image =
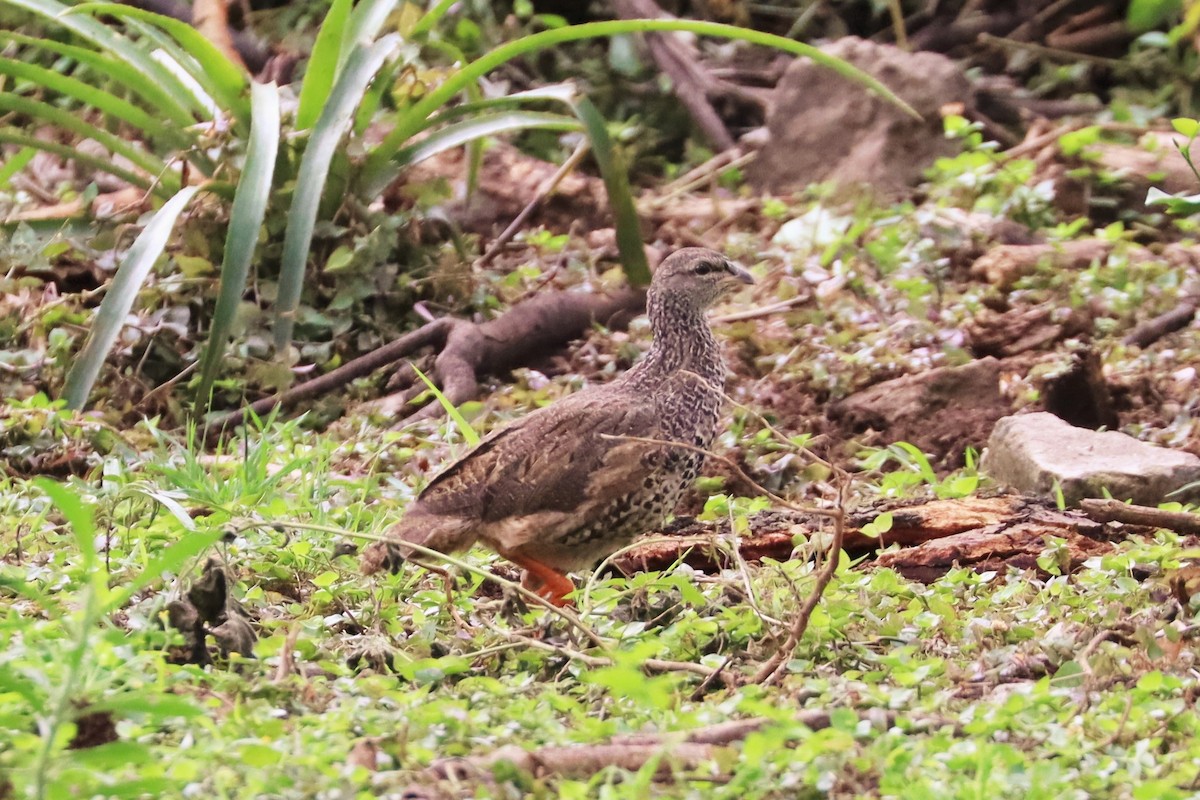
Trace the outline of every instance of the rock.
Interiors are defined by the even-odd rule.
[[[909,53],[894,47],[847,36],[823,48],[825,52],[845,60],[878,79],[923,116],[920,122],[860,85],[808,60],[797,60],[788,69],[777,88],[767,124],[770,139],[747,170],[747,177],[757,189],[778,193],[803,188],[812,183],[828,181],[846,185],[866,184],[883,193],[897,193],[920,181],[925,169],[940,157],[957,154],[959,145],[943,136],[940,108],[948,103],[970,103],[970,84],[957,66],[948,58],[931,52]]]
[[[829,407],[829,417],[849,433],[860,433],[870,429],[879,432],[885,445],[904,440],[927,452],[936,453],[946,465],[961,465],[966,446],[982,447],[997,420],[1011,413],[1012,407],[1000,392],[1001,363],[993,358],[984,358],[959,367],[945,367],[876,384]]]
[[[1105,488],[1116,499],[1151,505],[1161,502],[1170,493],[1189,483],[1200,481],[1200,458],[1190,454],[1145,443],[1123,433],[1112,431],[1098,432],[1074,427],[1050,413],[1040,412],[1007,417],[997,421],[981,463],[981,469],[997,481],[1026,493],[1053,496],[1057,482],[1066,502],[1073,505],[1083,498],[1103,497]],[[1192,490],[1191,497],[1200,496],[1200,491]]]

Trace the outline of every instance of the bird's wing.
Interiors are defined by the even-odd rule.
[[[540,513],[575,510],[600,497],[635,489],[649,467],[641,462],[662,448],[650,444],[606,437],[629,436],[655,438],[659,435],[655,403],[651,398],[601,389],[577,393],[520,419],[490,435],[473,450],[434,479],[421,494],[420,505],[429,512],[441,514],[469,514],[484,522]]]

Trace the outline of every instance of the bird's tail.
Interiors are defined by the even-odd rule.
[[[375,542],[365,549],[360,560],[361,571],[368,576],[386,569],[396,573],[405,560],[415,556],[420,558],[424,553],[406,545],[413,544],[447,554],[467,549],[475,542],[476,537],[470,522],[458,517],[411,512],[386,532],[384,541]]]

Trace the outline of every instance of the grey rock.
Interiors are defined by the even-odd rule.
[[[1067,503],[1073,505],[1083,498],[1103,497],[1105,488],[1115,499],[1150,505],[1160,503],[1172,492],[1190,483],[1200,481],[1200,458],[1188,453],[1152,445],[1116,431],[1100,432],[1074,427],[1050,413],[1041,412],[1006,417],[997,421],[981,463],[981,469],[995,480],[1025,493],[1053,497],[1056,481]],[[1192,490],[1192,498],[1200,493]]]
[[[806,59],[796,59],[777,86],[767,124],[770,139],[746,172],[756,189],[778,193],[806,187],[811,183],[829,181],[842,185],[867,185],[884,195],[898,193],[920,181],[924,172],[938,157],[956,155],[960,146],[943,135],[940,107],[950,103],[971,104],[971,86],[959,67],[944,55],[928,52],[909,53],[891,45],[879,44],[849,36],[822,48],[824,52],[842,58],[880,81],[922,115],[919,121],[860,85]]]

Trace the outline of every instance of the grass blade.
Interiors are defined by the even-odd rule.
[[[124,257],[100,306],[87,342],[68,373],[63,395],[69,408],[76,410],[83,408],[107,355],[118,335],[145,279],[166,245],[178,216],[201,187],[189,186],[176,193],[154,216]]]
[[[395,159],[398,164],[410,165],[449,149],[488,136],[515,130],[536,129],[546,129],[568,131],[581,129],[580,121],[566,116],[541,112],[504,111],[496,114],[478,116],[446,127],[424,138],[420,142],[397,153]]]
[[[351,12],[343,38],[338,67],[344,68],[356,48],[369,46],[377,37],[388,17],[396,8],[399,0],[363,0]]]
[[[325,105],[337,74],[343,38],[351,8],[351,0],[334,0],[317,36],[305,72],[295,119],[295,129],[307,130],[316,122],[321,108]]]
[[[410,361],[409,365],[421,379],[445,411],[469,446],[476,447],[482,439],[461,413],[427,376],[413,364]]]
[[[54,124],[61,129],[75,134],[82,139],[91,139],[102,145],[112,154],[122,156],[152,177],[159,177],[172,193],[179,188],[179,177],[168,171],[166,163],[133,145],[129,142],[89,123],[76,114],[39,101],[32,100],[12,94],[0,92],[0,111],[13,111]]]
[[[180,64],[228,114],[240,121],[249,118],[249,104],[244,94],[249,82],[246,73],[190,24],[156,13],[118,3],[92,2],[71,7],[73,13],[110,15],[122,19],[129,18],[148,23],[168,33],[192,59],[178,59]]]
[[[20,130],[5,127],[0,129],[0,143],[8,143],[52,153],[99,171],[107,172],[133,185],[162,196],[169,197],[170,191],[161,184],[155,185],[150,178],[115,165],[111,159],[82,153],[70,146],[56,142],[39,139]]]
[[[112,57],[87,48],[11,32],[0,32],[0,41],[9,41],[54,53],[69,58],[90,69],[97,75],[117,82],[137,94],[159,114],[179,126],[189,126],[197,122],[196,116],[180,103],[159,83],[148,78],[124,60]]]
[[[156,118],[144,110],[121,98],[75,78],[61,74],[37,65],[0,57],[0,74],[29,81],[40,87],[77,100],[130,124],[152,137],[182,148],[189,147],[193,143],[189,136],[177,128]]]
[[[52,0],[2,0],[7,4],[37,15],[95,45],[101,52],[110,53],[126,63],[147,81],[163,88],[169,99],[179,96],[177,81],[163,66],[153,59],[149,53],[136,45],[115,29],[89,16],[71,15],[71,6]],[[180,124],[189,124],[190,113],[179,101],[171,99],[171,104],[176,107],[167,117]]]
[[[32,159],[37,152],[36,148],[30,146],[26,146],[13,155],[8,161],[3,163],[0,167],[0,189],[7,188],[12,177],[22,170]]]
[[[252,119],[246,159],[232,206],[220,275],[220,290],[204,355],[202,359],[196,405],[200,408],[208,407],[211,385],[216,376],[240,300],[244,292],[250,264],[256,248],[272,185],[280,135],[280,105],[278,89],[274,84],[252,83]]]
[[[614,146],[607,130],[606,122],[596,107],[586,98],[581,98],[576,105],[576,111],[587,132],[595,159],[600,170],[614,217],[617,244],[623,269],[629,283],[634,286],[649,286],[651,275],[643,244],[639,219],[628,178],[628,172],[620,153]]]
[[[300,163],[283,248],[280,282],[277,296],[274,338],[276,350],[282,352],[290,344],[314,227],[331,161],[354,116],[354,112],[372,78],[389,58],[395,56],[400,40],[398,35],[392,33],[367,48],[355,49],[331,91],[331,98],[322,111]]]

